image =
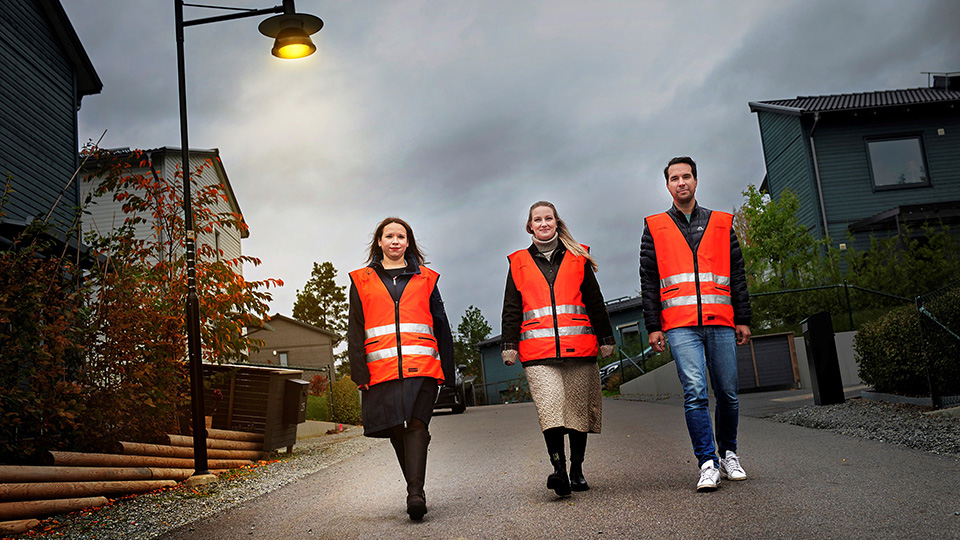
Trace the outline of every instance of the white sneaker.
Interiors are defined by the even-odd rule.
[[[744,480],[748,477],[739,462],[739,457],[733,451],[727,450],[726,452],[726,456],[720,460],[720,473],[726,478],[733,481],[739,481]]]
[[[700,478],[697,485],[697,492],[707,492],[716,490],[720,482],[720,474],[715,465],[713,459],[704,463],[701,467]]]

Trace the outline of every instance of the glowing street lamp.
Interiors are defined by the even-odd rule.
[[[203,402],[203,380],[200,335],[199,301],[196,285],[196,234],[192,210],[184,55],[184,27],[276,13],[280,13],[263,21],[259,26],[260,33],[275,39],[271,53],[278,58],[289,59],[304,58],[317,50],[310,37],[322,28],[324,21],[312,15],[295,13],[294,0],[284,0],[282,5],[271,8],[251,9],[195,4],[185,4],[183,0],[174,0],[176,29],[181,137],[183,188],[183,203],[185,218],[185,253],[188,287],[186,303],[186,319],[191,387],[191,399],[195,470],[196,476],[209,474],[207,457]],[[215,9],[235,12],[229,14],[184,21],[182,8],[186,7]]]

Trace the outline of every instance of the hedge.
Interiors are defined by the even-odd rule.
[[[939,395],[960,395],[960,342],[926,317],[922,316],[915,305],[907,305],[893,310],[874,322],[863,325],[854,339],[854,347],[861,380],[879,392],[916,396],[930,395],[931,385]],[[955,288],[925,303],[925,307],[943,324],[957,333],[960,328],[960,288]]]

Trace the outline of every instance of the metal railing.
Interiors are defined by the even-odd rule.
[[[939,289],[917,297],[915,303],[919,314],[921,339],[931,397],[934,407],[938,408],[960,405],[960,347],[960,279]]]

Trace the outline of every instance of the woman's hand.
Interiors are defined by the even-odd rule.
[[[501,355],[504,365],[511,366],[515,364],[517,360],[518,352],[515,350],[502,350]]]
[[[367,384],[360,384],[362,385],[358,385],[358,389],[362,391],[365,391],[369,389],[369,385]]]

